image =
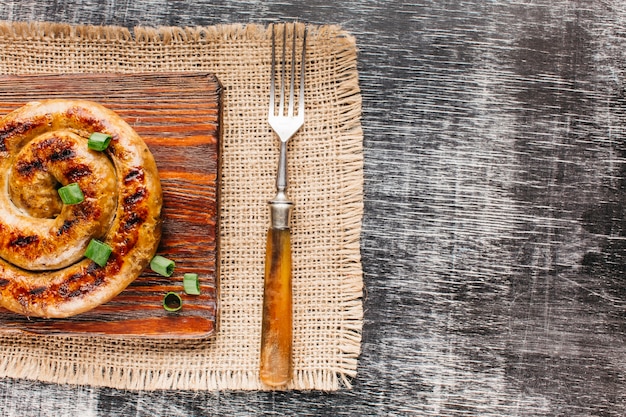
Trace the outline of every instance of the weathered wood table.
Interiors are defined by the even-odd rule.
[[[626,149],[626,3],[619,0],[572,1],[428,0],[421,1],[269,2],[236,0],[214,3],[204,0],[171,2],[143,0],[96,1],[60,0],[53,2],[7,0],[0,4],[0,19],[131,26],[189,26],[299,19],[317,24],[337,23],[357,37],[365,139],[365,214],[361,244],[366,290],[362,353],[353,389],[332,393],[310,392],[130,392],[88,387],[61,386],[17,380],[0,380],[0,415],[141,415],[268,415],[587,416],[622,416],[626,414]]]

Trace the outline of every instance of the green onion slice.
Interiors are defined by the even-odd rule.
[[[155,272],[163,276],[167,277],[171,276],[174,270],[175,265],[174,261],[171,260],[159,255],[155,255],[150,262],[150,268]]]
[[[112,136],[107,134],[96,132],[91,134],[88,140],[88,148],[93,150],[100,151],[105,150],[108,146],[111,140]]]
[[[183,303],[181,297],[177,293],[173,292],[167,292],[164,297],[162,305],[164,309],[168,311],[173,312],[177,311],[181,309]]]
[[[87,248],[85,253],[85,257],[89,258],[103,268],[105,266],[111,253],[112,253],[112,248],[106,244],[96,239],[92,239],[89,244]]]
[[[191,295],[200,295],[200,289],[198,277],[198,274],[194,273],[185,273],[183,277],[183,281],[184,289],[185,293]]]
[[[80,203],[84,200],[84,196],[78,184],[76,183],[72,183],[58,189],[58,193],[60,197],[64,204],[71,205]]]

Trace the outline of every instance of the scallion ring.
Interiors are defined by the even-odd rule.
[[[88,140],[88,148],[93,150],[100,151],[105,150],[108,146],[111,140],[112,136],[104,133],[96,132],[91,134]]]
[[[150,268],[155,272],[163,276],[167,277],[171,276],[174,270],[175,266],[175,262],[160,255],[155,255],[150,262]]]
[[[85,257],[89,258],[103,268],[105,266],[112,252],[112,248],[106,244],[96,239],[92,239],[89,244],[85,252]]]
[[[200,289],[198,277],[198,274],[194,273],[185,273],[183,277],[183,284],[185,293],[191,295],[200,295]]]
[[[84,201],[84,196],[80,187],[77,183],[71,183],[58,189],[58,193],[60,197],[64,204],[71,205],[78,204]]]
[[[175,312],[181,309],[183,304],[182,299],[177,293],[173,292],[168,292],[164,296],[162,305],[164,309],[171,312]]]

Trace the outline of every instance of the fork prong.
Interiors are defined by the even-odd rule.
[[[286,23],[283,26],[283,33],[282,54],[282,58],[281,79],[279,109],[278,114],[280,116],[284,116],[285,100],[285,84],[286,62],[286,36],[287,32],[286,27]]]
[[[270,94],[269,109],[268,114],[271,118],[275,113],[275,73],[276,53],[275,26],[276,25],[272,24],[272,34],[271,39],[272,43],[271,56],[271,61],[270,84]]]
[[[295,79],[295,72],[296,50],[296,24],[294,21],[293,26],[292,40],[291,63],[291,68],[290,91],[288,109],[288,116],[293,117],[294,110],[294,106],[295,86],[294,87]]]
[[[305,26],[304,31],[302,45],[302,56],[300,65],[301,65],[300,77],[299,96],[299,101],[298,116],[303,118],[304,112],[304,102],[305,80],[305,70],[306,50],[307,30],[307,26]]]

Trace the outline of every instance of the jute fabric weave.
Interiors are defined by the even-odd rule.
[[[37,336],[19,333],[0,332],[0,376],[128,389],[263,390],[258,374],[265,239],[268,222],[267,201],[273,196],[278,144],[267,123],[271,42],[270,28],[257,25],[232,25],[190,28],[134,28],[76,26],[42,23],[0,23],[0,74],[190,71],[214,72],[223,84],[224,126],[222,152],[220,259],[220,310],[219,332],[215,340],[189,341],[147,340],[76,336]],[[296,203],[293,216],[294,324],[294,380],[286,389],[334,390],[349,386],[356,373],[362,330],[362,275],[359,243],[363,204],[361,101],[358,85],[355,39],[336,26],[309,26],[306,83],[306,124],[289,145],[290,198]]]

